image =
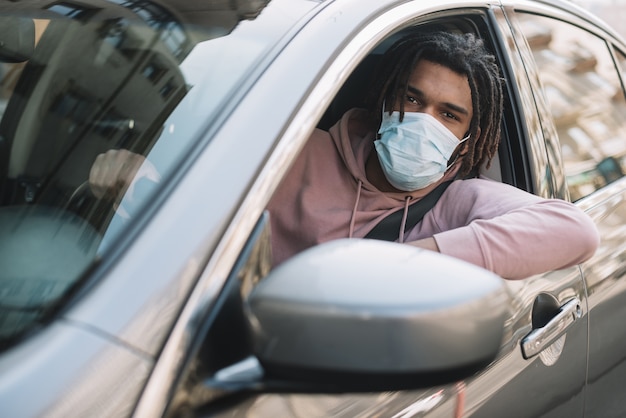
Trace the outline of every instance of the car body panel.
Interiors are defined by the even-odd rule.
[[[47,416],[52,417],[85,416],[126,416],[131,413],[153,366],[153,359],[146,355],[83,325],[60,319],[21,345],[19,350],[6,353],[0,358],[0,368],[3,372],[0,381],[0,403],[3,415],[17,417]],[[93,402],[85,402],[85,398],[94,398]],[[107,399],[106,403],[96,399]]]

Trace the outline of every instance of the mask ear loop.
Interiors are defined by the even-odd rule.
[[[446,166],[446,171],[452,167],[457,161],[460,155],[460,153],[459,151],[456,155],[454,160]],[[458,147],[471,137],[471,134],[468,134],[467,136],[460,140],[458,145],[455,148],[455,152]]]

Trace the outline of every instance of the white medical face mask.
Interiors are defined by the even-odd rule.
[[[448,162],[456,147],[469,138],[469,135],[460,141],[443,125],[433,117],[426,113],[410,112],[405,112],[403,120],[399,120],[400,112],[394,111],[391,115],[387,112],[383,112],[382,122],[378,132],[379,138],[374,143],[382,169],[389,183],[397,189],[404,191],[415,191],[426,187],[441,179],[448,168]]]

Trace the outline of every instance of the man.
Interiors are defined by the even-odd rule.
[[[302,250],[329,240],[348,237],[362,238],[383,219],[393,212],[403,211],[405,218],[398,226],[398,242],[440,252],[474,263],[509,279],[516,279],[577,264],[591,257],[597,248],[599,238],[594,224],[581,210],[566,201],[541,198],[504,184],[476,177],[481,166],[489,164],[498,147],[503,102],[501,82],[495,58],[486,51],[481,40],[471,35],[455,35],[443,32],[410,36],[394,44],[382,59],[383,64],[372,88],[369,110],[351,109],[328,131],[316,130],[269,203],[274,261],[275,266]],[[133,177],[144,158],[119,150],[99,156],[90,173],[90,183],[95,194],[101,196]],[[405,221],[408,208],[442,183],[454,180],[420,223],[405,232]]]
[[[599,240],[595,226],[585,214],[573,205],[561,200],[546,200],[507,185],[485,179],[474,178],[483,164],[488,164],[496,152],[499,140],[502,110],[502,87],[495,59],[474,36],[434,33],[408,37],[394,44],[382,59],[383,65],[377,76],[369,111],[354,109],[349,111],[328,132],[316,130],[269,204],[275,265],[308,247],[333,239],[348,237],[361,238],[390,213],[401,210],[406,214],[410,205],[418,201],[444,181],[454,180],[435,205],[415,227],[404,233],[404,221],[398,227],[398,241],[457,257],[491,270],[506,278],[515,279],[580,263],[593,255]]]

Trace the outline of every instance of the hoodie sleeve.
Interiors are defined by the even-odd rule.
[[[453,183],[433,209],[432,214],[436,229],[442,231],[433,235],[441,253],[456,257],[490,270],[507,279],[521,279],[532,275],[573,266],[590,258],[595,252],[599,244],[599,235],[594,223],[584,212],[571,203],[556,199],[544,199],[508,185],[484,179],[470,179]]]

